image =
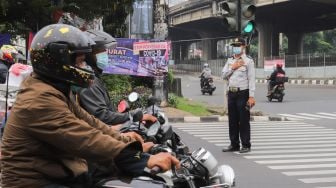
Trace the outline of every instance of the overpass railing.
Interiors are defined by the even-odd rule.
[[[336,78],[336,54],[300,54],[296,55],[286,55],[269,57],[265,57],[264,60],[285,59],[285,70],[289,77],[294,78]],[[199,73],[202,71],[204,63],[208,63],[212,71],[213,75],[217,76],[221,76],[221,71],[225,64],[226,59],[218,59],[214,60],[175,60],[173,65],[170,66],[171,69],[176,72],[194,72]],[[265,72],[262,65],[260,66],[256,66],[256,74],[258,78],[263,78],[270,74],[270,72]]]

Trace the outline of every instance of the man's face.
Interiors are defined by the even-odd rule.
[[[75,61],[75,66],[81,68],[82,68],[86,67],[85,58],[85,54],[77,54]]]

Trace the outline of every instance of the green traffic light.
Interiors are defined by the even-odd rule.
[[[250,22],[245,26],[244,31],[245,33],[249,33],[253,31],[254,27],[254,24],[251,22]]]

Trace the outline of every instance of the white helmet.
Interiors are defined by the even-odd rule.
[[[209,66],[208,62],[207,64],[206,62],[203,66],[204,68],[208,68]]]

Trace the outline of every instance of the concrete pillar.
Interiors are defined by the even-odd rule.
[[[279,55],[279,32],[277,31],[276,30],[274,25],[267,23],[258,23],[258,28],[259,40],[259,44],[258,49],[259,47],[258,56],[258,62],[257,67],[262,67],[264,63],[264,57],[277,56]]]
[[[286,33],[286,35],[288,38],[288,54],[292,55],[297,54],[302,54],[303,52],[303,33]]]
[[[208,39],[209,40],[202,40],[201,42],[202,52],[203,50],[202,58],[200,59],[204,60],[208,60],[215,59],[217,56],[217,42],[216,40],[212,40]]]
[[[189,42],[179,42],[177,43],[173,43],[172,47],[172,51],[173,55],[172,56],[174,60],[182,60],[187,59],[188,53]]]

